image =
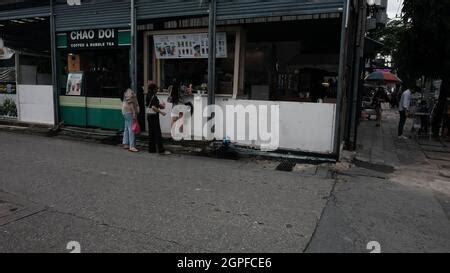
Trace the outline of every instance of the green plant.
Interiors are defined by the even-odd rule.
[[[17,107],[15,102],[11,99],[5,99],[3,106],[0,107],[0,115],[15,117],[17,116]]]

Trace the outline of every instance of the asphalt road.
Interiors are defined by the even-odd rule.
[[[0,217],[0,252],[66,252],[67,242],[78,241],[83,252],[303,252],[309,244],[320,217],[330,195],[334,180],[315,176],[302,176],[297,173],[279,172],[256,163],[174,155],[168,156],[151,155],[144,152],[133,154],[118,147],[10,133],[0,132],[0,175],[0,199],[3,203],[3,221]]]
[[[438,175],[441,170],[431,163],[413,142],[393,142],[388,132],[395,129],[392,124],[372,138],[366,137],[359,155],[364,162],[350,169],[340,166],[334,168],[340,172],[331,178],[326,167],[297,166],[293,172],[275,171],[276,163],[270,162],[236,161],[180,155],[162,156],[145,153],[134,154],[113,146],[12,133],[0,132],[0,248],[0,252],[57,252],[68,253],[67,244],[73,241],[80,243],[81,252],[299,252],[371,252],[367,248],[369,241],[378,243],[382,252],[450,252],[450,180]],[[371,136],[373,128],[363,126],[364,131]],[[364,158],[364,150],[369,147],[368,158]],[[384,161],[378,162],[378,153]]]

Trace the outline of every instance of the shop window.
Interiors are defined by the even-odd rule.
[[[245,65],[244,90],[237,95],[241,98],[256,100],[315,102],[335,103],[337,95],[337,85],[339,61],[339,34],[340,24],[338,20],[313,20],[302,22],[279,23],[265,24],[254,24],[246,27],[247,39],[245,46]]]
[[[169,87],[176,80],[183,86],[188,86],[192,84],[193,92],[200,92],[207,93],[208,73],[208,55],[207,48],[196,46],[198,37],[193,37],[194,43],[189,42],[189,34],[182,34],[178,35],[173,35],[161,36],[157,39],[163,39],[170,40],[166,49],[160,43],[156,42],[157,46],[155,48],[154,36],[148,40],[153,49],[151,55],[158,55],[154,59],[156,70],[150,69],[150,73],[156,74],[156,80],[163,92],[167,92]],[[218,29],[219,37],[226,37],[226,39],[222,38],[218,39],[218,43],[217,50],[221,52],[216,60],[216,94],[223,95],[233,95],[233,90],[235,55],[236,32],[223,32]],[[172,36],[182,36],[185,35],[188,42],[187,51],[183,51],[186,42],[182,40],[178,41]],[[167,51],[174,51],[169,53],[178,56],[168,58],[163,54],[168,54]],[[176,46],[169,46],[172,42]],[[191,52],[193,56],[186,56],[190,54]],[[177,57],[180,55],[184,57]],[[202,43],[207,41],[203,40]],[[193,35],[199,35],[198,33]]]
[[[67,89],[68,75],[73,74],[82,75],[82,89],[80,95],[89,97],[120,98],[124,89],[129,81],[129,49],[117,49],[115,50],[99,50],[77,51],[72,52],[64,51],[60,53],[60,89],[61,95],[71,95],[71,91]]]
[[[19,58],[18,75],[18,84],[31,85],[52,85],[52,77],[51,56],[44,55],[20,54],[18,60]]]

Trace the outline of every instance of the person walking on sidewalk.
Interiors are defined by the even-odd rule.
[[[150,81],[148,88],[148,92],[146,100],[147,113],[147,117],[149,126],[149,153],[154,153],[158,152],[160,154],[169,154],[171,153],[165,150],[162,143],[162,134],[160,125],[160,121],[159,114],[166,116],[166,113],[161,110],[165,109],[165,104],[160,102],[157,95],[158,90],[156,84]]]
[[[124,127],[123,142],[122,142],[124,149],[127,149],[132,152],[139,152],[136,148],[135,135],[132,129],[133,122],[137,120],[137,117],[139,113],[139,106],[136,94],[130,87],[131,84],[129,80],[127,86],[123,95],[122,113],[125,121]]]
[[[382,103],[389,102],[389,98],[387,94],[385,89],[383,87],[379,87],[376,92],[373,98],[373,105],[375,109],[377,118],[376,121],[376,126],[379,127],[381,126],[382,116]]]
[[[408,88],[402,93],[401,98],[399,104],[399,110],[400,118],[398,130],[398,138],[401,139],[406,139],[408,138],[403,135],[404,131],[404,127],[406,123],[407,117],[409,114],[410,108],[411,106],[412,96],[415,92],[415,88],[411,88],[411,89]]]

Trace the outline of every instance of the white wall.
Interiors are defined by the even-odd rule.
[[[54,125],[54,117],[53,86],[45,85],[18,85],[17,88],[18,93],[19,109],[19,117],[21,122],[36,123],[43,124]]]
[[[218,96],[215,103],[223,109],[228,105],[241,105],[245,107],[249,105],[266,105],[270,108],[271,105],[279,105],[280,113],[279,132],[280,130],[280,148],[308,152],[312,152],[326,154],[333,154],[335,121],[336,104],[326,104],[291,102],[278,102],[266,101],[244,100],[238,100],[227,97]],[[169,113],[166,117],[161,117],[161,127],[164,134],[170,134],[171,126],[171,118]],[[166,102],[167,106],[166,112],[170,113],[171,109],[171,104],[167,103],[167,95],[160,93],[159,98],[161,102]],[[193,119],[196,120],[196,115],[202,114],[199,109],[195,109]],[[203,95],[202,100],[203,106],[207,106],[207,97]],[[248,145],[253,145],[249,141],[238,141],[239,144]],[[245,124],[248,126],[248,119]],[[253,144],[261,144],[257,142]]]

